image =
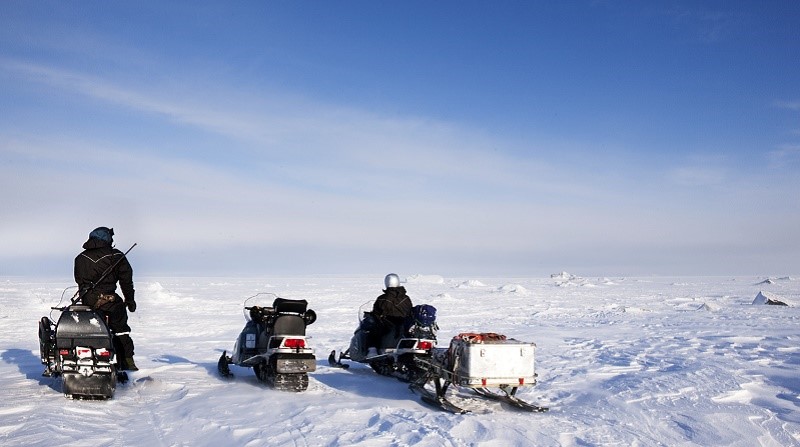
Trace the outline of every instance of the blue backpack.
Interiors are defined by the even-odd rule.
[[[418,325],[425,327],[429,327],[434,325],[436,321],[436,308],[430,305],[424,304],[420,305],[413,306],[412,312],[413,322]]]

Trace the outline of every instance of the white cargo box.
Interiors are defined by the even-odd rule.
[[[480,387],[506,385],[514,387],[528,385],[536,384],[534,352],[536,347],[535,343],[522,342],[514,339],[496,340],[490,340],[479,342],[471,342],[461,339],[452,339],[449,351],[450,361],[454,376],[452,382],[458,386]]]

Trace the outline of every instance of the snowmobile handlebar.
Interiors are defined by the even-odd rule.
[[[259,306],[247,306],[243,307],[247,310],[258,309],[263,309],[268,312],[273,312],[274,310],[275,309],[271,307]]]
[[[244,309],[250,312],[250,317],[254,320],[256,320],[274,317],[281,314],[281,312],[276,311],[274,307],[256,306],[245,306]],[[307,326],[315,322],[317,318],[316,313],[311,309],[307,309],[301,314],[296,314],[302,317]],[[289,314],[294,314],[290,312]]]

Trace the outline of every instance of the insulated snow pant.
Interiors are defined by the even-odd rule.
[[[109,328],[114,334],[114,345],[118,358],[125,359],[134,357],[134,344],[129,334],[131,330],[128,321],[127,309],[125,304],[121,297],[117,296],[115,300],[101,306],[97,309],[106,319],[107,324]],[[125,366],[123,361],[120,361],[121,366]]]
[[[369,335],[368,346],[372,347],[376,347],[380,349],[390,348],[394,348],[403,336],[404,328],[404,319],[400,317],[382,317],[379,321],[375,328],[371,330]]]

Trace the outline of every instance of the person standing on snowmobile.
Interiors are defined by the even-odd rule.
[[[391,273],[385,276],[384,283],[386,288],[383,292],[375,301],[373,305],[372,315],[377,321],[377,326],[371,331],[369,344],[370,350],[375,347],[380,348],[384,348],[381,344],[382,339],[387,335],[393,332],[396,339],[402,338],[405,328],[404,326],[407,319],[411,316],[413,307],[411,299],[407,296],[405,288],[400,285],[400,280],[397,274]]]
[[[114,345],[117,352],[119,370],[139,370],[133,361],[134,343],[130,336],[127,311],[135,312],[137,306],[134,298],[133,271],[129,262],[122,252],[112,246],[114,230],[106,227],[98,227],[89,234],[89,238],[83,245],[84,251],[75,258],[74,267],[74,278],[79,287],[79,291],[83,304],[92,307],[106,317],[109,329],[114,333]],[[124,300],[116,293],[117,281],[121,288]]]

